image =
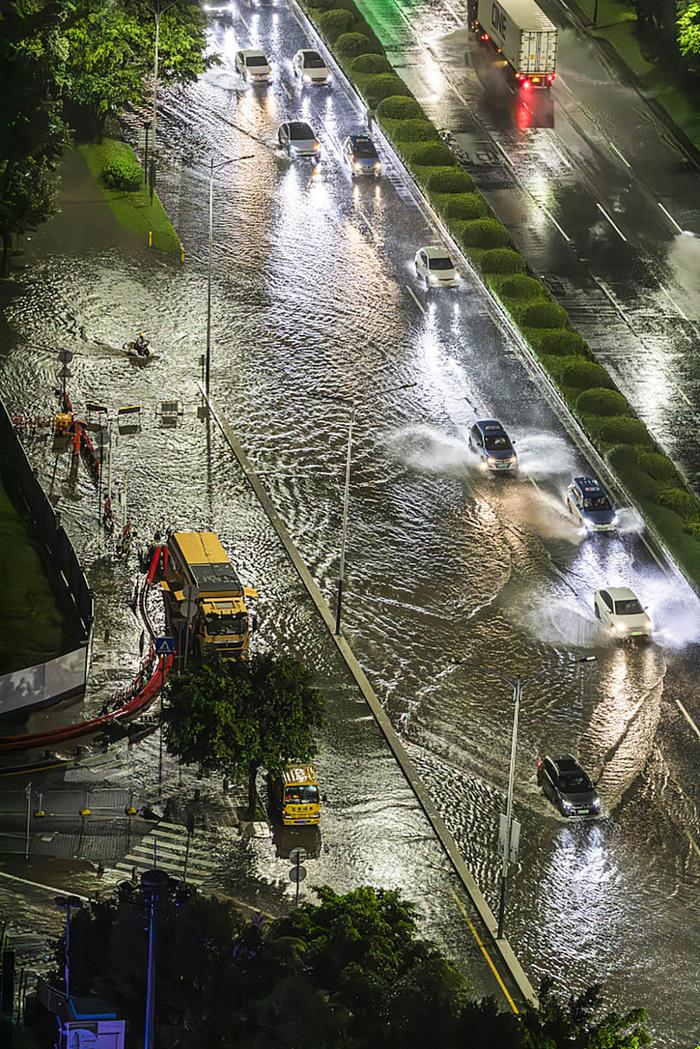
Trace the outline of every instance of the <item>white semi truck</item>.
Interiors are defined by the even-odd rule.
[[[470,18],[472,27],[479,35],[482,41],[491,45],[505,58],[519,86],[526,91],[535,89],[546,90],[550,88],[556,76],[557,29],[540,9],[533,0],[470,0]]]

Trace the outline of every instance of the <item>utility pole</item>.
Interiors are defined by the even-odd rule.
[[[54,898],[55,905],[60,910],[65,913],[66,917],[65,938],[65,949],[64,953],[65,963],[64,969],[65,989],[66,1000],[70,999],[70,928],[71,912],[79,910],[82,905],[82,901],[77,896],[67,896],[59,895]]]
[[[353,403],[350,418],[348,432],[343,505],[340,552],[339,573],[337,595],[335,631],[336,636],[340,636],[341,630],[342,608],[348,524],[350,483],[353,430],[356,412],[356,407]]]
[[[155,1041],[155,991],[156,969],[156,926],[157,914],[162,896],[169,890],[170,878],[166,873],[160,870],[155,869],[145,871],[141,876],[141,888],[146,900],[148,917],[148,941],[147,986],[144,1035],[144,1049],[153,1049]]]

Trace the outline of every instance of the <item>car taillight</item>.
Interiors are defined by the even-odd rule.
[[[522,85],[525,90],[527,90],[531,89],[531,84],[529,80],[525,79],[522,81]]]
[[[536,768],[539,770],[542,766],[543,763],[541,758],[538,758],[536,764]]]
[[[555,79],[555,74],[550,74],[552,75],[548,75],[546,79],[549,84],[553,83]]]
[[[490,38],[488,34],[486,33],[482,33],[481,38],[482,41],[488,41]]]

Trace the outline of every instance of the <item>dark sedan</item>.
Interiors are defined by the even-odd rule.
[[[545,756],[537,762],[537,780],[545,795],[554,804],[561,814],[567,817],[595,817],[601,812],[601,803],[592,781],[573,756],[568,753],[557,757]]]

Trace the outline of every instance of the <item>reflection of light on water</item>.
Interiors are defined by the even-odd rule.
[[[683,233],[674,237],[667,257],[667,263],[678,285],[695,296],[693,316],[700,316],[700,238],[689,233]]]
[[[616,518],[616,528],[619,533],[641,535],[645,527],[644,522],[638,511],[630,507],[624,507],[617,510]]]

